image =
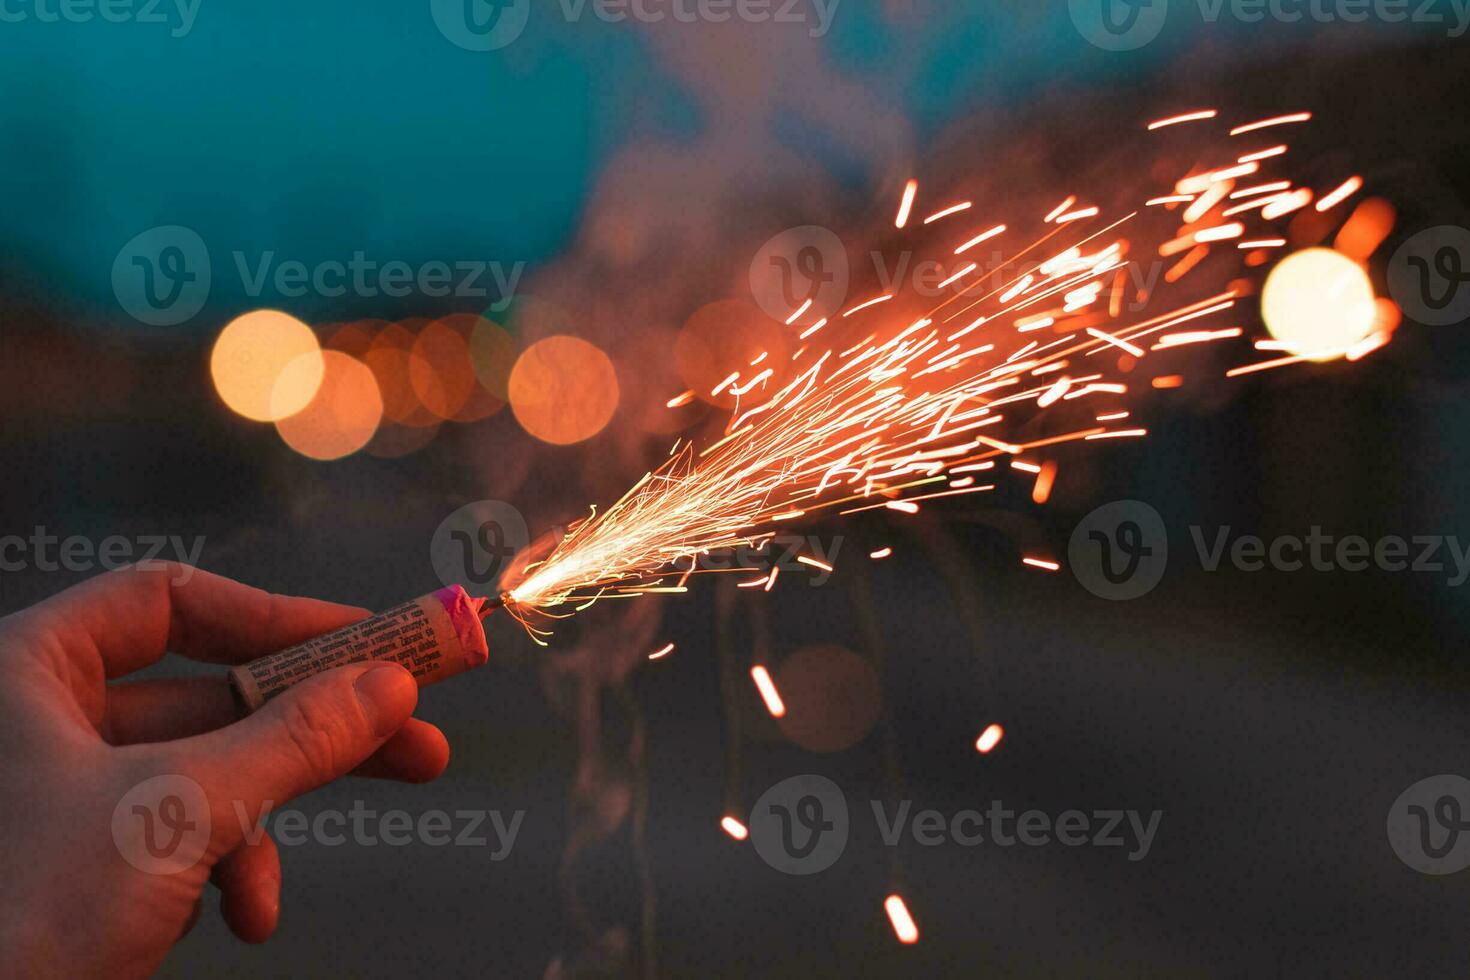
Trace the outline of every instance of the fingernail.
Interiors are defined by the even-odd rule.
[[[416,703],[417,688],[411,676],[402,667],[392,664],[384,664],[365,671],[355,682],[356,693],[377,737],[385,737],[398,730],[411,714]]]

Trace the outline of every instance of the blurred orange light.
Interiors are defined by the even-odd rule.
[[[480,316],[472,329],[469,341],[469,352],[473,370],[482,388],[502,404],[508,400],[508,387],[509,377],[516,360],[516,341],[507,330],[493,321]]]
[[[241,315],[227,325],[218,337],[211,353],[210,370],[218,394],[230,409],[247,418],[263,422],[275,421],[300,411],[311,401],[322,381],[324,371],[320,346],[314,332],[303,322],[279,310],[259,310]],[[285,368],[302,357],[284,385],[278,384]]]
[[[1000,743],[1004,735],[1004,728],[999,724],[990,724],[976,740],[976,750],[982,754],[988,754]]]
[[[380,331],[362,360],[372,372],[380,390],[386,418],[402,425],[414,427],[436,426],[441,419],[426,408],[417,395],[410,373],[410,352],[415,342],[415,335],[402,324],[389,324]],[[420,374],[419,386],[427,389],[437,384],[437,377]]]
[[[750,674],[770,714],[775,718],[780,718],[785,715],[786,709],[779,693],[766,667],[759,664],[751,668]]]
[[[748,835],[748,829],[742,822],[731,816],[726,816],[721,821],[721,826],[729,836],[738,841],[743,841],[747,839]]]
[[[501,402],[492,398],[480,387],[471,358],[470,337],[478,317],[471,315],[456,315],[426,325],[414,341],[409,354],[409,381],[420,403],[441,419],[467,422],[485,418],[501,407]]]
[[[902,897],[896,894],[891,894],[884,900],[884,907],[897,937],[902,944],[912,944],[917,942],[919,938],[919,932],[915,923],[910,914]]]
[[[516,362],[509,379],[508,392],[514,413],[528,433],[549,444],[568,445],[589,439],[605,427],[620,402],[620,391],[615,370],[607,355],[592,343],[571,336],[557,335],[538,341],[523,352]]]
[[[1369,198],[1357,206],[1334,240],[1334,248],[1353,259],[1363,262],[1375,251],[1392,230],[1396,219],[1396,212],[1393,206],[1382,198]]]
[[[683,383],[702,400],[726,408],[733,408],[741,400],[731,392],[731,365],[749,365],[764,353],[771,364],[781,364],[787,361],[787,332],[779,322],[769,317],[751,302],[740,300],[721,300],[706,305],[693,314],[680,331],[674,345],[674,360]],[[743,374],[742,384],[759,373],[753,368]]]
[[[283,440],[298,453],[313,459],[327,461],[345,457],[364,447],[372,439],[383,416],[383,403],[373,374],[365,365],[346,354],[336,351],[327,351],[319,355],[324,367],[317,393],[301,411],[277,420],[276,427]],[[294,391],[296,385],[290,378],[296,371],[310,371],[309,355],[302,355],[285,368],[281,375],[281,384]]]
[[[1341,253],[1325,248],[1310,248],[1292,254],[1280,262],[1270,273],[1262,294],[1262,314],[1269,331],[1291,354],[1324,360],[1339,356],[1372,333],[1377,310],[1373,288],[1362,266]]]

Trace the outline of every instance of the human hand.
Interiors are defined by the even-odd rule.
[[[150,974],[197,919],[205,883],[212,880],[222,893],[221,913],[235,934],[250,943],[267,940],[278,922],[281,869],[276,846],[257,826],[266,811],[347,773],[419,782],[434,779],[447,765],[448,745],[437,727],[412,718],[418,687],[402,666],[380,663],[348,665],[308,679],[240,721],[224,677],[107,683],[153,664],[169,651],[209,663],[242,663],[362,619],[367,611],[309,599],[278,596],[180,564],[150,563],[99,576],[0,622],[0,882],[0,957],[16,975],[134,976]]]

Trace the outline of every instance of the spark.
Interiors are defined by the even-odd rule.
[[[893,299],[893,294],[884,294],[869,300],[850,309],[843,314],[843,318],[848,318],[861,311]]]
[[[809,297],[797,310],[793,312],[785,322],[787,326],[793,325],[814,304],[814,297]]]
[[[956,213],[962,212],[971,208],[973,202],[966,201],[937,212],[924,219],[924,224],[928,225],[943,218]]]
[[[1337,188],[1323,197],[1316,203],[1315,207],[1318,212],[1325,212],[1348,198],[1361,189],[1364,183],[1363,178],[1354,175]]]
[[[757,665],[750,669],[750,674],[771,716],[778,719],[784,716],[786,712],[786,708],[766,667]]]
[[[1230,132],[1230,136],[1237,136],[1246,133],[1280,125],[1306,122],[1312,118],[1312,114],[1308,112],[1300,112],[1270,118],[1235,127]]]
[[[971,248],[1003,233],[1007,230],[1006,226],[1002,224],[994,227],[976,236],[958,247],[954,250],[954,254],[959,255],[967,251]]]
[[[901,230],[907,225],[911,212],[918,187],[917,180],[909,180],[905,187],[894,225]]]
[[[869,557],[873,560],[881,560],[890,557],[893,553],[892,547],[884,547],[870,553]]]
[[[1218,115],[1217,110],[1211,109],[1186,113],[1148,123],[1147,130],[1152,131],[1170,126],[1188,122],[1212,119]]]
[[[1076,203],[1077,199],[1075,195],[1068,197],[1048,214],[1043,220],[1043,223],[1051,223],[1064,213]]]
[[[1085,437],[1089,441],[1119,438],[1133,438],[1147,436],[1147,430],[1142,428],[1134,428],[1136,429],[1121,430],[1091,434]]]
[[[541,643],[551,624],[598,600],[687,591],[699,556],[764,541],[786,522],[865,512],[914,516],[923,504],[996,490],[972,477],[1013,456],[1015,474],[1034,477],[1028,493],[1037,505],[1051,497],[1055,465],[1029,463],[1030,454],[1048,446],[1145,437],[1144,427],[1109,428],[1133,416],[1115,400],[1135,388],[1170,387],[1195,374],[1183,371],[1129,386],[1121,374],[1147,353],[1208,345],[1248,354],[1239,318],[1248,299],[1260,295],[1263,276],[1243,248],[1214,249],[1219,242],[1264,249],[1286,244],[1282,219],[1313,202],[1313,193],[1284,174],[1286,155],[1270,148],[1226,167],[1234,151],[1181,176],[1147,161],[1093,199],[1182,205],[1183,214],[1139,205],[1077,208],[1077,195],[1069,195],[1043,218],[1036,239],[1015,249],[984,277],[974,262],[948,278],[941,295],[906,281],[800,330],[805,346],[786,360],[773,349],[746,354],[710,393],[738,398],[723,428],[705,439],[680,438],[667,458],[616,503],[574,523],[548,553],[507,585],[506,607]],[[1388,328],[1343,348],[1231,368],[1229,378],[1309,360],[1363,357],[1388,341]],[[1135,292],[1127,286],[1129,256],[1178,256],[1159,281]],[[1020,224],[1025,215],[977,233],[952,251],[960,255]],[[740,589],[772,591],[782,571],[777,566],[736,583]],[[751,674],[773,714],[785,708],[762,666]],[[1228,220],[1216,218],[1225,201],[1253,201],[1251,208]],[[898,225],[908,225],[918,185],[909,181]],[[915,222],[919,246],[951,248]],[[1026,566],[1056,572],[1059,562],[1027,555]],[[975,207],[968,199],[929,216],[934,220]],[[1221,125],[1204,117],[1189,120],[1192,135]],[[1236,131],[1305,120],[1280,116]],[[809,300],[791,314],[792,328],[813,309]],[[671,409],[694,401],[693,390],[669,400]],[[1260,174],[1253,186],[1236,188],[1237,177]],[[800,563],[831,572],[828,564],[802,556]],[[1150,304],[1151,314],[1139,317],[1131,301]],[[885,547],[869,554],[874,561],[893,554]],[[1342,187],[1321,199],[1340,204]]]
[[[1054,485],[1057,468],[1055,464],[1049,461],[1042,466],[1032,489],[1032,502],[1038,505],[1045,504],[1050,498]]]
[[[884,907],[898,940],[902,943],[907,945],[916,943],[919,938],[919,931],[902,897],[897,894],[891,894],[884,901]]]
[[[732,838],[737,841],[745,841],[748,837],[748,829],[744,823],[732,816],[724,816],[720,823],[723,830]]]
[[[1238,160],[1239,163],[1257,162],[1287,153],[1288,148],[1286,145],[1282,144],[1241,156]]]
[[[803,555],[796,558],[798,562],[829,572],[835,571],[832,565],[817,560],[808,556]]]
[[[675,644],[672,641],[665,646],[654,652],[649,654],[647,659],[652,660],[658,660],[663,658],[672,653],[675,648]]]
[[[993,723],[986,727],[977,739],[975,745],[977,751],[982,754],[988,754],[999,744],[1004,735],[1004,727],[997,723]]]

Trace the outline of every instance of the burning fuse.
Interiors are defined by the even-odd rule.
[[[411,673],[421,688],[482,665],[488,660],[488,646],[481,620],[501,604],[497,601],[473,598],[456,584],[298,645],[234,668],[229,673],[231,688],[245,711],[256,711],[267,701],[308,677],[338,666],[376,660],[397,662]]]

